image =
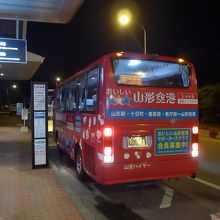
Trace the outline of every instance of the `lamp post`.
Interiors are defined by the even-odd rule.
[[[123,10],[121,10],[118,14],[118,20],[120,24],[124,26],[131,22],[137,25],[143,30],[144,36],[144,52],[146,55],[147,51],[147,41],[146,30],[143,25],[133,20],[132,21],[132,16],[130,12],[131,11],[129,11],[125,9]]]
[[[10,107],[11,102],[13,104],[11,101],[11,97],[13,96],[10,95],[10,91],[15,90],[17,89],[17,85],[15,84],[12,85],[7,87],[6,92],[7,96],[7,100],[6,101],[8,106],[8,110]]]
[[[11,87],[13,89],[17,89],[17,85],[15,84],[14,83]],[[9,91],[10,87],[8,87],[7,88],[6,93],[7,91],[7,97],[9,95]]]

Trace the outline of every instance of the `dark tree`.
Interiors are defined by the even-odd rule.
[[[200,116],[200,120],[202,123],[206,123],[219,124],[220,122],[220,83],[216,83],[218,84],[204,86],[199,89],[199,104]]]

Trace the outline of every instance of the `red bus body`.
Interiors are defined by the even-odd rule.
[[[102,184],[110,184],[141,181],[190,176],[194,176],[198,166],[198,97],[195,70],[191,63],[173,58],[145,54],[125,53],[113,53],[104,56],[73,76],[61,83],[56,89],[55,106],[55,130],[60,149],[65,152],[74,162],[76,158],[76,152],[81,148],[83,167],[84,171],[96,181]],[[96,77],[97,89],[91,82]],[[92,89],[92,97],[89,90],[86,86]],[[141,65],[140,72],[137,65]],[[75,103],[78,99],[78,108]],[[84,82],[84,87],[79,88]],[[76,78],[80,83],[76,84]]]

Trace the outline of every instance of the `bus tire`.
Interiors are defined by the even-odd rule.
[[[77,176],[80,181],[84,181],[85,180],[85,176],[86,176],[85,172],[83,168],[83,164],[81,151],[79,148],[76,153],[76,170]]]

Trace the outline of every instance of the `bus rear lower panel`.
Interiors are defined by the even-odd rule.
[[[198,161],[196,157],[191,159],[174,160],[166,161],[167,160],[161,161],[156,161],[151,163],[143,162],[139,163],[123,164],[100,164],[96,174],[95,180],[101,184],[107,185],[121,183],[125,183],[143,181],[163,179],[172,178],[178,178],[183,177],[190,176],[194,175],[197,168]]]

